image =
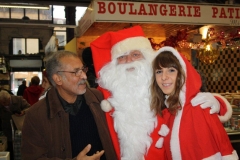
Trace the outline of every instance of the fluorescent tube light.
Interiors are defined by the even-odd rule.
[[[32,5],[29,5],[25,4],[27,5],[17,4],[0,4],[0,7],[5,8],[18,8],[33,9],[42,9],[49,10],[50,6],[49,8],[49,5],[43,6],[45,5],[34,5],[30,4]]]

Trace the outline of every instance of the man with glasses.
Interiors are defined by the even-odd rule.
[[[79,57],[74,53],[66,51],[58,51],[49,58],[46,63],[46,68],[47,76],[53,87],[48,92],[45,98],[44,98],[32,106],[26,116],[22,132],[22,156],[24,160],[37,159],[73,159],[82,160],[86,159],[93,160],[113,160],[117,159],[110,136],[107,125],[105,115],[100,107],[100,102],[103,98],[102,94],[97,90],[86,87],[86,76],[87,68],[83,66],[83,64]]]
[[[149,88],[152,75],[151,64],[155,55],[149,40],[144,35],[142,28],[139,26],[135,26],[130,28],[125,29],[114,32],[106,32],[95,40],[90,44],[92,49],[94,65],[97,73],[98,81],[100,88],[104,95],[105,100],[101,102],[102,109],[106,112],[106,114],[108,125],[114,145],[116,151],[119,159],[134,160],[164,160],[164,148],[162,148],[164,137],[169,131],[166,125],[162,125],[164,122],[163,118],[159,115],[155,116],[155,114],[150,107],[150,96],[151,96]],[[197,95],[193,101],[194,105],[201,104],[201,108],[212,106],[211,112],[215,112],[219,110],[219,102],[209,93],[202,93],[204,94]],[[228,116],[226,119],[231,117]]]

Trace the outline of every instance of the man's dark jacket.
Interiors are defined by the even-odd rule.
[[[22,134],[22,144],[21,151],[23,160],[31,160],[35,159],[48,160],[52,159],[57,160],[63,159],[65,160],[76,159],[76,157],[72,158],[71,140],[69,130],[69,114],[65,112],[62,106],[58,97],[57,92],[53,86],[49,91],[46,97],[41,100],[32,106],[28,111],[26,115],[23,127]],[[89,106],[95,120],[98,130],[99,135],[104,149],[107,160],[117,160],[116,156],[109,132],[105,116],[105,113],[101,110],[100,103],[103,98],[102,94],[99,90],[95,89],[88,89],[84,95],[87,105]]]

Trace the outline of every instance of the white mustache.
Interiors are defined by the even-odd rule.
[[[82,79],[78,84],[78,85],[82,85],[87,83],[87,80],[86,79]]]

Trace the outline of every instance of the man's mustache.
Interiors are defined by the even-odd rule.
[[[78,85],[82,85],[87,83],[87,80],[86,79],[82,79],[78,84]]]

